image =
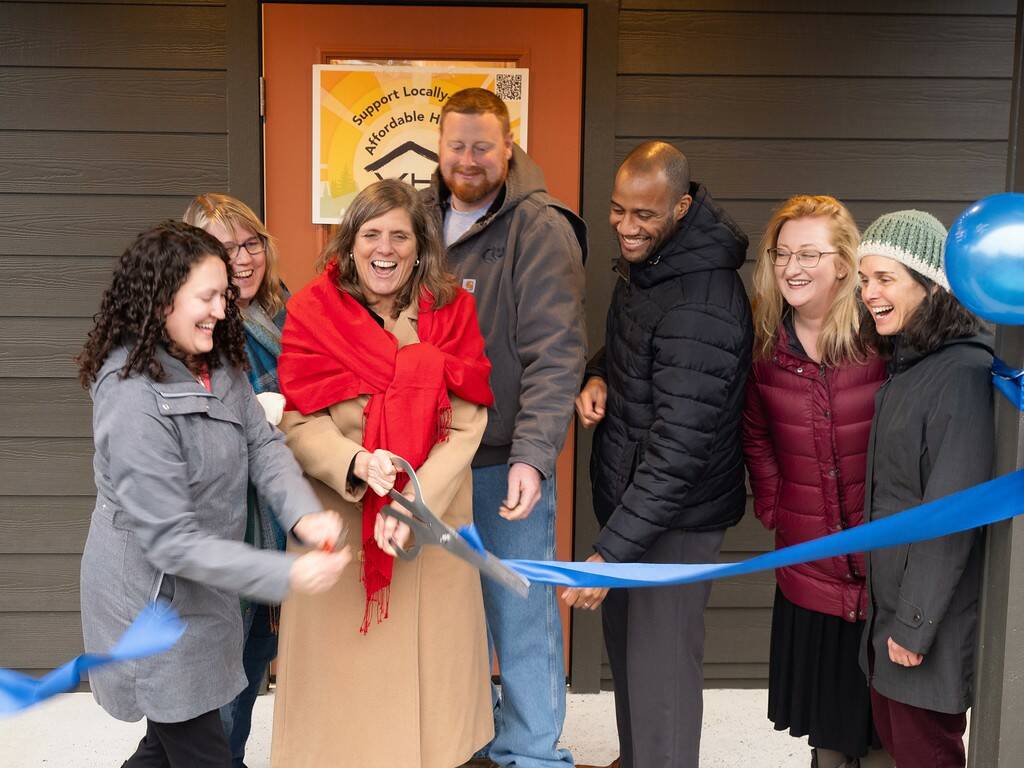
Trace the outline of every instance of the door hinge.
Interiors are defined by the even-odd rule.
[[[258,80],[259,94],[259,114],[262,119],[266,116],[266,82],[264,77],[260,76]]]

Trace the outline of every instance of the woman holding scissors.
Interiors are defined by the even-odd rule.
[[[490,371],[472,300],[444,270],[444,251],[436,227],[412,187],[393,179],[369,186],[354,199],[319,263],[323,274],[290,301],[278,370],[288,409],[282,422],[289,444],[322,500],[331,499],[362,543],[360,571],[318,598],[293,600],[283,609],[272,755],[273,766],[355,765],[448,768],[461,764],[493,737],[488,659],[479,575],[472,567],[431,546],[413,561],[394,560],[394,544],[403,544],[409,530],[380,513],[398,476],[390,452],[408,459],[417,472],[427,507],[454,528],[472,522],[470,463],[486,425]]]
[[[272,504],[283,527],[314,546],[336,547],[342,528],[336,515],[323,509],[285,445],[282,435],[269,425],[245,375],[244,333],[237,306],[237,289],[228,281],[229,259],[221,243],[200,229],[170,220],[140,235],[120,258],[78,363],[80,381],[92,394],[97,497],[81,565],[81,601],[85,651],[103,652],[114,644],[145,604],[159,597],[171,603],[187,626],[184,636],[167,653],[90,672],[91,691],[105,710],[120,720],[147,718],[147,733],[125,766],[163,766],[167,768],[230,768],[231,756],[218,711],[245,687],[241,650],[243,628],[238,596],[279,603],[288,594],[321,592],[336,582],[350,555],[313,552],[300,556],[258,550],[245,544],[247,480]]]
[[[283,402],[277,377],[277,357],[280,352],[280,338],[286,315],[285,304],[289,295],[278,276],[276,243],[258,217],[244,202],[225,194],[207,193],[193,198],[185,212],[184,221],[205,231],[218,239],[227,251],[231,267],[231,281],[238,290],[237,302],[245,331],[246,353],[250,366],[248,378],[271,422],[276,426]],[[232,753],[232,768],[244,768],[245,747],[250,733],[253,707],[269,666],[277,652],[277,630],[280,607],[242,599],[244,641],[242,656],[247,682],[246,689],[220,711]],[[285,537],[272,511],[250,482],[247,503],[246,542],[258,548],[271,551],[285,549]]]

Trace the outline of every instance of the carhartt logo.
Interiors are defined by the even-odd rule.
[[[467,278],[462,280],[462,286],[464,290],[471,294],[475,292],[476,280],[471,278]]]

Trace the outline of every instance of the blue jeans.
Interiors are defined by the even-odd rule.
[[[246,742],[250,733],[253,707],[268,667],[277,654],[278,636],[271,629],[270,610],[266,605],[250,604],[244,617],[245,640],[243,654],[243,666],[248,686],[231,702],[220,709],[220,716],[230,748],[233,768],[243,768]]]
[[[574,764],[571,753],[557,746],[564,722],[566,694],[562,631],[554,588],[533,585],[526,600],[488,579],[482,578],[483,593],[489,636],[500,665],[501,695],[495,709],[495,738],[487,750],[488,757],[502,767],[513,765],[517,768],[565,768]],[[540,498],[527,520],[507,521],[498,515],[498,508],[507,495],[508,465],[495,465],[473,469],[474,522],[487,549],[500,558],[531,559],[553,559],[555,551],[555,478],[543,481]]]

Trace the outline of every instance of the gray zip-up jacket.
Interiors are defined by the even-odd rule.
[[[159,722],[182,722],[231,702],[247,683],[242,666],[242,620],[237,595],[275,604],[285,598],[293,555],[257,550],[243,543],[246,524],[246,484],[249,477],[289,531],[303,515],[323,509],[278,431],[269,425],[244,373],[224,366],[211,372],[212,392],[207,392],[182,363],[161,349],[157,356],[167,375],[162,383],[145,376],[119,377],[128,352],[122,347],[111,352],[92,388],[97,498],[81,566],[81,603],[85,651],[108,652],[144,605],[158,596],[170,602],[187,625],[184,636],[167,653],[93,671],[89,678],[95,698],[114,718],[133,721],[145,716]]]
[[[545,478],[551,477],[571,418],[586,359],[586,342],[583,309],[586,228],[583,220],[547,193],[542,171],[518,146],[514,146],[505,185],[491,209],[448,248],[449,266],[476,300],[479,322],[493,368],[491,382],[496,404],[489,409],[487,428],[473,464],[477,466],[522,462],[535,467]],[[436,170],[430,187],[421,194],[442,224],[451,194]]]

